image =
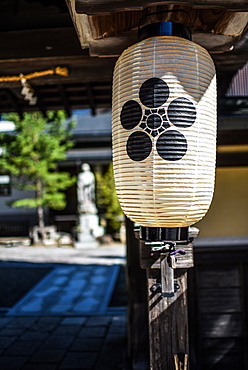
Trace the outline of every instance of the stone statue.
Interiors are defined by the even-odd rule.
[[[96,214],[97,210],[95,204],[95,178],[93,173],[91,172],[89,164],[85,163],[82,166],[82,172],[79,173],[78,178],[77,187],[78,207],[79,213],[92,214]]]

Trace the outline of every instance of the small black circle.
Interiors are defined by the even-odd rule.
[[[121,123],[124,129],[128,130],[132,129],[138,125],[141,119],[142,115],[142,109],[139,103],[133,100],[129,100],[123,105],[122,110],[120,116]]]
[[[153,130],[151,133],[152,136],[155,137],[158,135],[158,130]]]
[[[184,128],[192,126],[194,124],[196,117],[196,109],[194,105],[190,100],[186,98],[180,97],[181,98],[177,98],[170,103],[168,109],[168,117],[171,123],[178,127],[184,127]]]
[[[183,134],[175,130],[167,130],[167,131],[160,135],[157,141],[156,145],[158,153],[163,159],[171,161],[175,161],[179,160],[186,154],[187,148],[187,141]]]
[[[169,96],[169,88],[166,82],[159,78],[150,78],[143,83],[140,89],[139,96],[140,99],[143,104],[147,107],[151,108],[155,108],[159,107],[164,104],[167,100]]]
[[[152,114],[148,117],[147,122],[147,126],[151,129],[156,129],[160,127],[162,122],[162,119],[160,115],[158,114]]]
[[[134,161],[141,161],[145,159],[150,155],[152,148],[152,142],[149,136],[144,132],[133,132],[129,137],[127,143],[127,153],[130,158]]]

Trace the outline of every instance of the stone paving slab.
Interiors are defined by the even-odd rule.
[[[12,369],[19,370],[80,369],[97,370],[101,370],[105,369],[110,370],[126,369],[124,364],[127,350],[126,341],[126,315],[113,316],[109,315],[96,316],[95,323],[93,317],[77,316],[79,317],[35,317],[12,317],[7,322],[4,317],[0,317],[0,370],[7,370]],[[14,332],[9,336],[1,335],[7,331],[9,327],[14,327],[17,322],[20,332]],[[43,331],[41,336],[36,336],[45,323],[49,324],[45,336]],[[26,319],[21,325],[22,319]],[[70,334],[67,334],[68,327]],[[28,321],[31,325],[26,325]]]
[[[39,263],[53,265],[53,270],[45,277],[14,306],[6,313],[0,314],[0,370],[68,370],[72,369],[101,370],[128,370],[125,364],[125,359],[127,355],[126,334],[126,316],[125,309],[113,309],[108,306],[116,281],[120,265],[125,263],[125,249],[114,246],[106,246],[108,247],[91,250],[77,250],[65,249],[19,247],[7,248],[0,247],[0,260],[2,264],[21,262]]]
[[[108,307],[116,282],[120,268],[120,265],[59,265],[48,274],[15,305],[8,312],[8,316],[19,315],[41,315],[46,316],[62,314],[65,315],[88,315],[105,313],[108,311]]]

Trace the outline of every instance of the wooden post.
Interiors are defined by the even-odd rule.
[[[175,269],[174,269],[174,276],[176,287],[179,288],[172,297],[162,297],[160,285],[161,283],[161,268],[160,264],[161,258],[160,254],[155,254],[151,255],[151,247],[144,244],[144,242],[140,242],[140,259],[141,267],[147,270],[148,313],[149,325],[150,361],[150,370],[188,370],[188,355],[189,351],[188,344],[188,323],[187,300],[187,268],[193,267],[193,247],[192,242],[182,247],[186,252],[185,256],[178,255]]]
[[[146,271],[140,267],[139,248],[139,240],[135,238],[134,229],[134,223],[127,218],[126,219],[127,252],[127,274],[128,296],[128,353],[131,364],[130,365],[132,370],[149,370],[149,345],[148,322],[147,295],[147,290]]]
[[[170,298],[162,297],[160,291],[152,292],[152,287],[160,278],[160,271],[158,270],[147,269],[148,288],[149,326],[150,350],[150,368],[153,370],[176,370],[174,357],[190,353],[188,352],[188,331],[187,308],[187,270],[177,271],[177,276],[180,289],[175,295],[176,296]],[[178,366],[178,370],[185,369]]]

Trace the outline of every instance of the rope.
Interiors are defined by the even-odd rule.
[[[10,82],[19,81],[22,79],[26,79],[26,80],[38,77],[42,77],[47,75],[51,75],[55,74],[68,77],[69,73],[68,68],[57,67],[53,69],[44,70],[44,71],[30,73],[26,75],[19,74],[21,75],[17,76],[6,76],[0,77],[0,82]]]

